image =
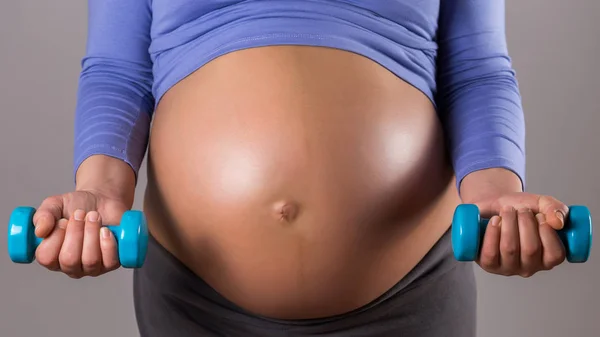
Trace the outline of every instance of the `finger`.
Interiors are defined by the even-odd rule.
[[[478,263],[485,271],[494,272],[500,267],[500,253],[499,248],[501,232],[500,228],[501,218],[498,216],[493,216],[490,220],[484,235],[481,251]]]
[[[520,243],[518,227],[518,222],[516,210],[512,207],[504,207],[500,214],[502,221],[500,228],[501,232],[500,243],[500,267],[503,271],[505,275],[513,275],[519,270],[520,264]]]
[[[552,197],[548,196],[541,196],[539,202],[539,212],[544,213],[546,220],[547,225],[548,225],[556,230],[561,230],[564,226],[565,217],[568,213],[568,206],[556,199]]]
[[[54,196],[45,199],[38,208],[35,213],[33,219],[33,223],[35,227],[35,234],[37,237],[44,238],[51,234],[58,220],[63,219],[63,200],[61,196]]]
[[[81,262],[84,275],[97,276],[101,273],[103,268],[102,259],[102,254],[100,248],[100,229],[101,225],[98,212],[92,211],[87,214],[85,223],[83,243],[83,249],[81,257]]]
[[[84,220],[85,216],[85,211],[81,209],[77,209],[69,220],[67,227],[63,244],[59,257],[60,268],[64,273],[73,278],[79,278],[83,276],[83,271],[81,262],[81,258],[83,246],[84,232],[85,224]]]
[[[539,225],[532,211],[528,208],[523,208],[518,211],[518,221],[520,245],[520,252],[521,276],[527,277],[531,276],[542,268],[542,245],[539,234]]]
[[[544,270],[550,270],[564,261],[566,257],[566,251],[564,246],[555,230],[548,225],[542,215],[541,217],[538,217],[540,238],[542,245],[542,265]]]
[[[36,250],[36,259],[41,266],[53,271],[59,271],[60,267],[58,259],[64,240],[68,219],[60,219],[51,234],[42,241]]]
[[[101,240],[100,243],[102,254],[103,267],[106,272],[111,271],[117,269],[120,265],[116,240],[113,235],[111,231],[106,227],[102,227],[100,233]]]

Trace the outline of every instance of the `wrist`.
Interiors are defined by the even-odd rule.
[[[521,179],[517,174],[510,170],[502,168],[491,168],[473,172],[464,177],[460,184],[460,192],[461,198],[464,202],[468,203],[476,200],[480,200],[505,194],[523,192],[523,185]]]
[[[76,191],[90,191],[99,193],[110,198],[119,200],[128,205],[132,205],[135,191],[136,179],[135,173],[129,164],[119,159],[104,155],[93,155],[84,160],[78,168],[76,174]]]

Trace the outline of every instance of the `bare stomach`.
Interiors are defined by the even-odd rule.
[[[390,288],[411,270],[449,227],[452,213],[458,202],[452,171],[445,156],[442,132],[434,108],[425,95],[372,61],[352,53],[318,47],[280,46],[249,49],[229,54],[212,61],[173,87],[159,103],[151,133],[145,207],[151,233],[162,245],[223,296],[245,309],[263,316],[292,319],[312,318],[340,314],[367,304]]]

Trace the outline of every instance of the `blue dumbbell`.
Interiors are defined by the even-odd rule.
[[[133,211],[124,212],[119,226],[106,226],[113,234],[117,241],[119,258],[121,265],[125,268],[138,268],[142,266],[146,256],[148,240],[148,231],[145,216],[141,211]],[[16,263],[31,263],[35,258],[35,251],[43,239],[36,237],[34,233],[33,217],[36,210],[31,207],[17,207],[12,213],[8,225],[8,251],[10,259]]]
[[[481,219],[478,206],[471,204],[462,204],[457,207],[454,214],[451,231],[452,243],[455,258],[460,261],[475,261],[479,255],[484,235],[489,219]],[[592,222],[590,212],[587,207],[578,205],[569,206],[569,212],[565,220],[564,228],[557,232],[566,250],[566,260],[572,263],[582,263],[587,261],[590,255],[592,242]]]

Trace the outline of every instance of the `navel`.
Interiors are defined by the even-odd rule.
[[[276,219],[280,221],[290,223],[297,219],[300,209],[298,203],[290,201],[280,201],[273,204],[273,214]]]

